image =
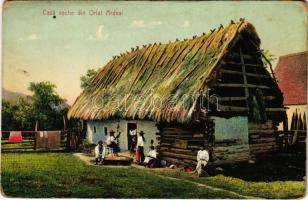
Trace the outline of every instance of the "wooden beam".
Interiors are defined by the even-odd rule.
[[[271,87],[263,85],[246,84],[245,84],[229,83],[218,83],[213,86],[220,87],[236,87],[251,88],[269,89],[271,89]]]
[[[245,107],[233,106],[226,106],[220,105],[219,107],[220,111],[239,111],[243,112],[244,111],[248,111],[249,109]]]
[[[228,55],[229,58],[240,58],[240,54],[239,54],[235,52],[230,52]],[[246,59],[255,59],[258,57],[254,56],[247,54],[242,54],[243,58]]]
[[[245,85],[246,85],[248,84],[246,75],[244,74],[246,73],[245,69],[245,65],[243,55],[241,47],[240,49],[240,53],[241,65],[243,76],[243,80]],[[247,108],[248,104],[249,91],[247,87],[245,87],[245,92],[246,102],[246,106]]]
[[[219,97],[219,99],[218,97],[219,101],[242,101],[247,99],[247,97]],[[263,96],[263,99],[266,100],[273,100],[277,97],[273,96]]]
[[[237,71],[224,69],[219,70],[223,73],[228,74],[244,75],[253,77],[264,78],[272,78],[268,75],[259,74],[249,73],[245,72],[245,73]]]
[[[228,61],[226,62],[222,62],[223,65],[242,65],[242,63],[232,62],[233,61]],[[256,67],[262,67],[262,65],[260,64],[255,64],[245,63],[245,66]]]
[[[218,97],[219,101],[240,101],[247,100],[247,97],[219,97],[219,99]]]
[[[265,108],[265,111],[270,112],[280,112],[285,111],[288,109],[286,108]]]

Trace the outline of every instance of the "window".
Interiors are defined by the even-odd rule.
[[[104,127],[104,132],[106,137],[108,135],[108,131],[107,127]]]
[[[94,126],[94,133],[96,133],[96,126]]]

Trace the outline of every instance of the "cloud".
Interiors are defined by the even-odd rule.
[[[20,38],[19,40],[39,40],[40,38],[37,34],[33,33],[24,38]]]
[[[152,21],[146,22],[143,20],[133,20],[131,24],[130,25],[131,27],[136,28],[153,28],[162,24],[162,22],[157,20],[156,21]]]
[[[101,26],[98,26],[96,31],[95,34],[92,34],[88,35],[87,41],[88,40],[107,40],[109,38],[110,34],[105,31],[104,25],[99,25]]]
[[[144,20],[134,20],[131,24],[131,26],[137,28],[141,28],[145,27],[145,23]]]
[[[185,20],[180,26],[184,28],[190,27],[191,23],[189,22],[191,21]]]

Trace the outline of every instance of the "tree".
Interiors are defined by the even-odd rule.
[[[15,123],[16,128],[19,130],[32,130],[35,124],[35,119],[33,115],[33,107],[32,102],[27,99],[23,98],[24,97],[19,97],[17,102],[15,106],[16,108],[13,118]]]
[[[262,60],[265,66],[268,66],[268,62],[273,63],[277,58],[272,54],[271,54],[269,50],[261,49],[261,53],[265,56],[261,58],[263,59]]]
[[[14,120],[14,116],[13,118],[15,111],[16,113],[17,108],[10,102],[3,99],[2,100],[2,114],[1,118],[2,122],[2,130],[18,130],[14,127],[16,127],[16,122]]]
[[[31,82],[29,89],[33,93],[32,97],[33,105],[33,114],[36,120],[38,120],[40,129],[61,129],[63,122],[63,115],[66,115],[67,109],[65,102],[66,100],[61,98],[55,91],[56,86],[48,81],[42,82]]]
[[[86,75],[84,75],[80,77],[81,85],[80,84],[81,89],[85,90],[86,89],[90,86],[92,81],[98,73],[99,71],[99,69],[88,69]]]

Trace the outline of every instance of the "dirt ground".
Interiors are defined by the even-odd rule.
[[[211,175],[224,174],[222,175],[238,178],[247,181],[300,181],[304,180],[306,175],[306,155],[304,151],[299,152],[297,151],[289,151],[287,152],[278,152],[271,154],[266,154],[258,156],[255,163],[249,163],[247,162],[229,165],[219,166],[219,169],[208,169],[208,173]],[[76,156],[90,164],[94,163],[94,157],[85,156],[82,154],[75,154]],[[123,152],[119,155],[126,157],[132,157],[127,152]]]

